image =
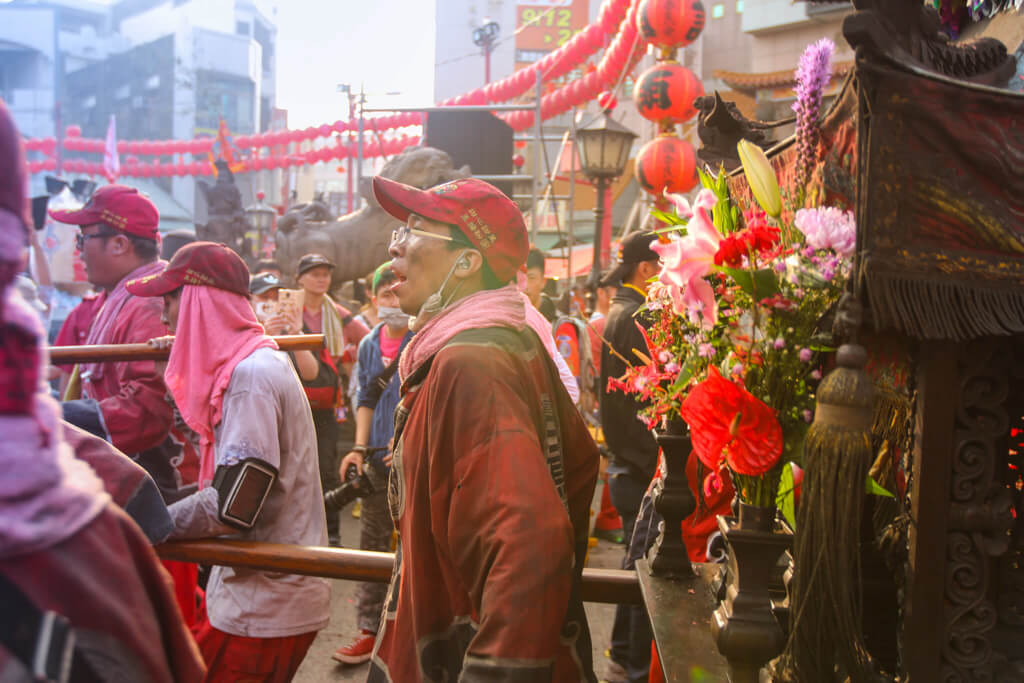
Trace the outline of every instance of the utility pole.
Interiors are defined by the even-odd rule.
[[[347,157],[346,200],[346,213],[352,213],[354,209],[353,180],[354,166],[352,157],[349,153]],[[349,111],[348,121],[351,123],[355,116],[355,96],[352,90],[351,84],[339,84],[336,91],[345,93],[348,99]],[[352,134],[350,130],[347,137],[348,142],[351,143],[352,139]]]
[[[363,142],[364,120],[365,93],[363,84],[361,82],[358,103],[359,110],[358,117],[357,161],[355,191],[360,193],[363,165],[363,159],[364,151]],[[361,200],[357,204],[361,204]]]

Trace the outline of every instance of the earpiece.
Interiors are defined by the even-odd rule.
[[[463,256],[459,258],[457,262],[456,267],[461,270],[466,270],[470,268],[472,264],[467,256],[463,255]]]

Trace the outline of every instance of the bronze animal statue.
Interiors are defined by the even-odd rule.
[[[245,236],[248,226],[242,205],[241,193],[235,183],[233,175],[227,163],[223,160],[216,160],[215,165],[218,172],[216,181],[212,186],[201,180],[196,183],[207,204],[208,220],[205,225],[196,224],[197,237],[202,240],[225,244],[244,257],[249,252]]]
[[[286,275],[292,275],[299,258],[306,253],[317,252],[327,256],[337,264],[333,274],[333,288],[344,282],[366,276],[388,258],[387,249],[391,234],[398,224],[377,203],[373,196],[369,178],[363,178],[359,188],[360,195],[367,200],[367,205],[357,211],[334,220],[326,206],[318,201],[292,207],[278,222],[275,258],[284,267]],[[423,189],[471,175],[468,165],[456,170],[448,153],[429,147],[413,147],[405,149],[386,163],[379,175]]]

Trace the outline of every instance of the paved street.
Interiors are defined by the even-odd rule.
[[[332,594],[332,616],[330,625],[318,634],[294,680],[297,683],[313,683],[347,681],[365,681],[368,665],[348,666],[342,665],[331,659],[331,654],[340,646],[347,643],[356,634],[354,597],[356,584],[352,581],[333,581]],[[614,610],[614,605],[587,603],[586,607],[594,646],[594,658],[596,674],[601,678],[607,661],[603,654],[609,642]],[[599,540],[598,545],[590,550],[587,567],[619,568],[624,547]],[[341,525],[343,543],[354,547],[358,542],[359,520],[352,517],[350,507],[343,510]],[[594,497],[599,503],[601,490],[600,483]]]

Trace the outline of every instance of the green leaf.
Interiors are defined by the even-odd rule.
[[[792,468],[793,463],[789,462],[784,465],[780,474],[780,478],[776,498],[776,506],[792,529],[796,529],[795,514],[795,487]]]
[[[670,390],[670,394],[673,394],[683,388],[689,382],[693,375],[694,368],[694,364],[692,360],[688,360],[680,370],[678,375]]]
[[[707,172],[700,168],[697,168],[698,173],[702,187],[715,191],[715,182],[712,178]]]
[[[894,494],[890,492],[879,484],[868,474],[866,478],[865,489],[866,493],[870,495],[875,495],[885,497],[894,498]]]
[[[776,275],[772,269],[760,269],[752,273],[748,270],[722,267],[719,269],[730,276],[742,290],[757,301],[772,296],[780,291]]]
[[[658,209],[651,209],[650,215],[655,218],[671,225],[683,226],[687,222],[676,215],[665,212]]]

